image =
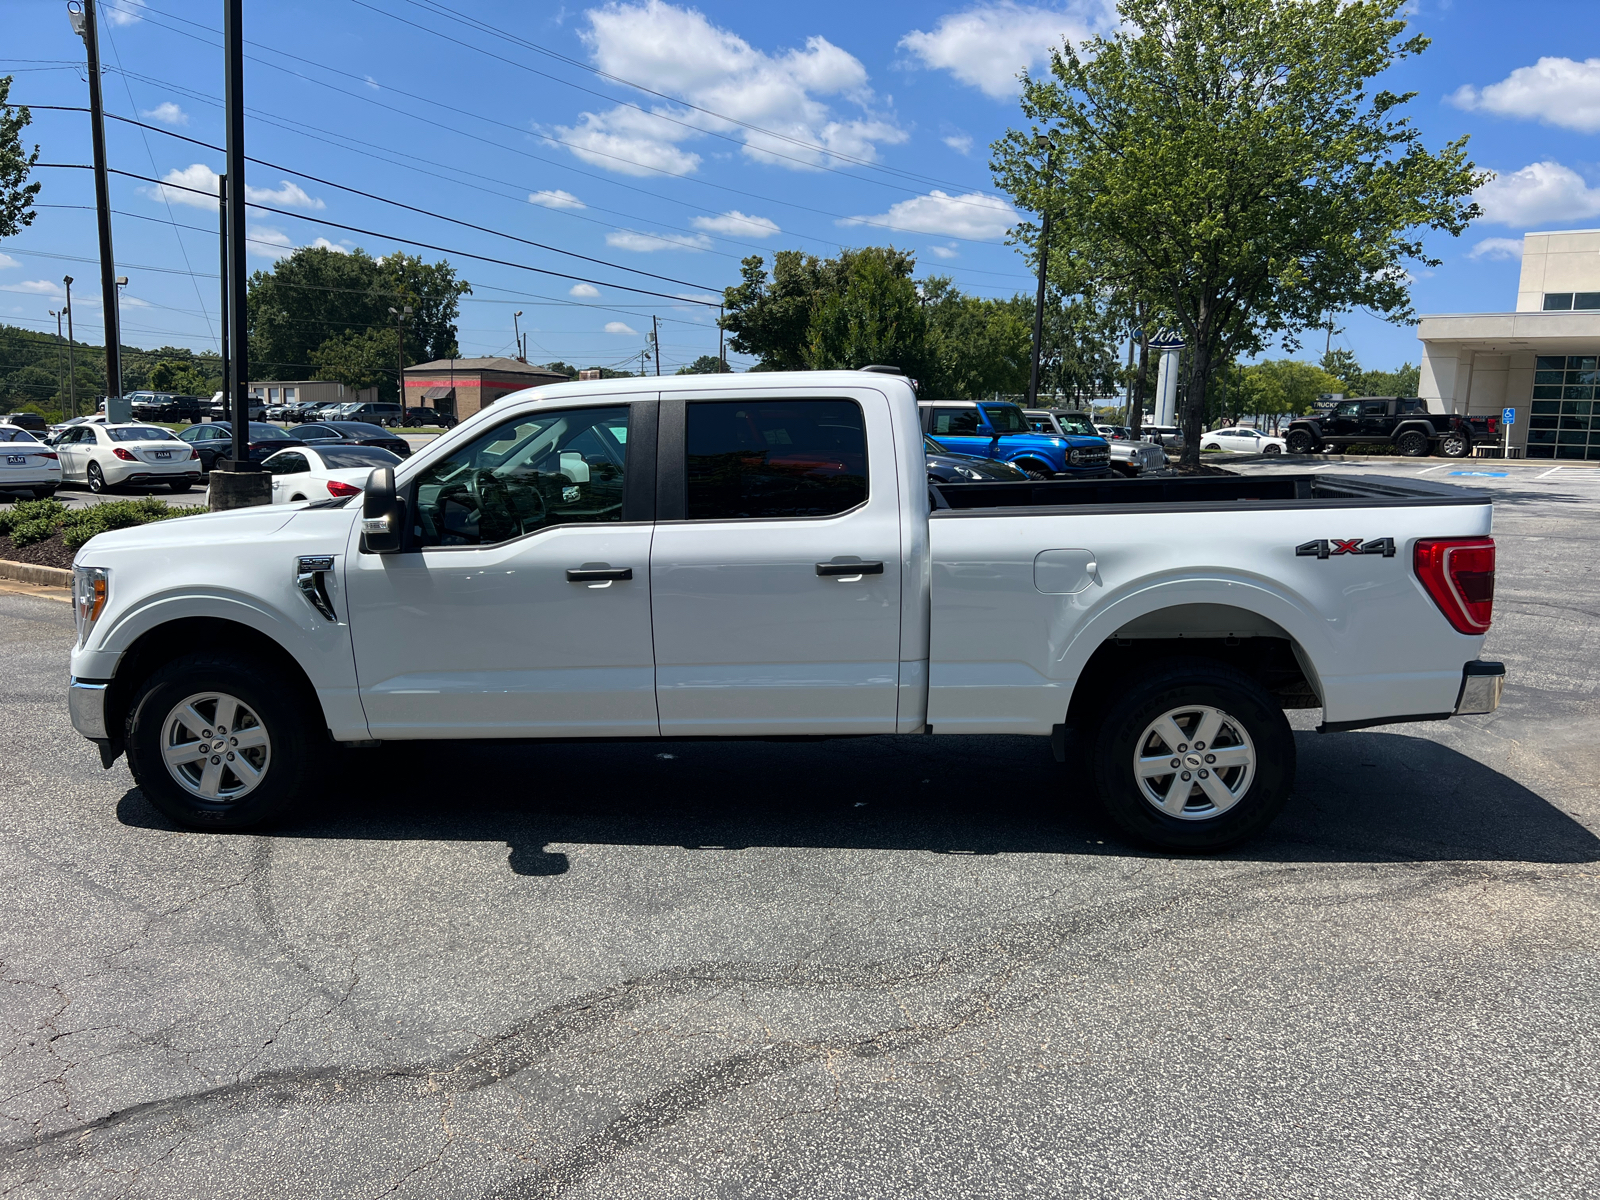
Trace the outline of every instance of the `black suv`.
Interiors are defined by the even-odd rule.
[[[1466,457],[1474,444],[1496,442],[1500,436],[1498,417],[1469,418],[1451,414],[1430,413],[1423,399],[1402,397],[1362,397],[1338,401],[1330,411],[1292,421],[1285,436],[1289,453],[1305,454],[1357,444],[1389,443],[1400,456],[1420,457],[1435,453],[1452,458]]]

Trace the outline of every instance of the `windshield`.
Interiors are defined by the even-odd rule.
[[[248,434],[251,440],[294,440],[288,434],[278,427],[269,424],[250,422],[248,426]]]
[[[329,446],[316,451],[328,468],[349,468],[391,466],[396,465],[402,460],[391,451],[378,447],[352,446]]]
[[[947,449],[932,438],[925,435],[924,442],[925,452],[931,454],[936,454],[940,455],[948,453]]]
[[[38,442],[35,438],[25,430],[19,428],[0,426],[0,441],[15,442]]]
[[[123,442],[177,440],[170,432],[163,428],[150,426],[126,426],[124,427],[109,427],[106,431],[112,441]]]
[[[994,404],[982,406],[991,426],[998,434],[1028,433],[1032,432],[1024,415],[1015,404]]]
[[[1056,412],[1055,417],[1064,434],[1096,437],[1101,436],[1086,416],[1082,414]]]
[[[389,433],[381,427],[366,422],[340,421],[329,426],[343,436],[348,437],[389,437]]]

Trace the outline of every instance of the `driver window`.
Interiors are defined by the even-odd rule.
[[[1335,417],[1355,417],[1359,415],[1360,401],[1347,401],[1337,404],[1333,411]]]
[[[415,480],[414,543],[420,547],[490,545],[530,534],[551,526],[622,521],[629,406],[531,412],[497,426],[422,471]]]

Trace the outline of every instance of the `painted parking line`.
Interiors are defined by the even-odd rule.
[[[1540,475],[1535,477],[1536,479],[1545,479],[1564,469],[1562,467],[1558,466],[1547,471]]]
[[[1446,465],[1442,464],[1427,468],[1419,472],[1419,475],[1424,475],[1435,471],[1444,470]]]

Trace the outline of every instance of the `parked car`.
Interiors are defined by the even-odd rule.
[[[359,502],[284,513],[253,507],[100,534],[77,552],[69,714],[109,768],[124,751],[141,795],[172,820],[213,833],[250,827],[340,783],[327,764],[333,745],[422,739],[753,738],[907,735],[906,756],[933,735],[1012,735],[994,761],[1001,786],[1025,734],[1093,777],[1092,789],[1063,773],[1046,799],[1063,804],[1090,789],[1129,836],[1174,850],[1217,850],[1265,829],[1294,787],[1296,740],[1283,709],[1321,707],[1324,732],[1494,711],[1505,667],[1477,660],[1492,619],[1495,557],[1490,495],[1422,478],[1201,476],[1158,480],[927,484],[912,383],[880,372],[822,371],[609,380],[601,396],[591,384],[558,384],[497,404],[470,435],[437,439],[399,467],[374,470]]]
[[[372,402],[355,402],[339,406],[336,419],[343,421],[358,421],[386,426],[396,426],[401,423],[402,415],[401,405],[394,403]]]
[[[993,481],[1019,481],[1029,478],[1024,472],[1011,464],[970,455],[951,453],[931,436],[923,435],[927,474],[930,482],[951,483]]]
[[[1181,453],[1185,446],[1185,439],[1181,428],[1176,426],[1161,426],[1143,425],[1142,430],[1144,438],[1153,442],[1173,454]]]
[[[411,447],[404,439],[380,427],[364,422],[338,420],[312,423],[297,428],[293,437],[309,444],[338,440],[353,444],[383,448],[403,459],[411,455]]]
[[[1471,417],[1429,412],[1424,399],[1399,397],[1363,397],[1338,401],[1331,410],[1292,421],[1285,436],[1288,451],[1299,455],[1364,443],[1389,443],[1398,455],[1418,457],[1436,453],[1452,459],[1468,456],[1474,444],[1495,444],[1500,436],[1498,417]]]
[[[1230,427],[1205,433],[1201,438],[1201,450],[1278,455],[1284,453],[1286,448],[1285,439],[1267,434],[1249,427]]]
[[[205,416],[214,421],[230,420],[233,415],[233,406],[230,398],[219,390],[204,405]],[[247,418],[253,422],[266,420],[266,402],[261,396],[249,395],[246,399]]]
[[[374,468],[397,465],[402,460],[391,452],[380,448],[326,441],[319,445],[298,445],[275,452],[264,460],[263,467],[272,475],[272,503],[287,503],[354,496],[361,491]]]
[[[453,428],[458,422],[454,416],[431,408],[418,406],[407,409],[403,424],[407,427],[434,427],[446,429]]]
[[[1102,424],[1098,424],[1094,426],[1098,433],[1109,440],[1134,440],[1130,427]]]
[[[233,426],[231,421],[216,421],[192,426],[182,431],[179,437],[196,450],[202,472],[210,473],[218,459],[231,459],[233,455]],[[248,424],[247,454],[250,461],[263,461],[268,455],[295,442],[297,438],[275,425],[253,421]]]
[[[109,418],[105,413],[101,412],[96,414],[77,416],[49,426],[48,431],[47,444],[54,445],[67,430],[86,424],[109,424]]]
[[[58,452],[46,446],[24,428],[0,424],[0,492],[29,491],[36,500],[52,496],[61,482],[61,469]]]
[[[1019,406],[1004,402],[936,401],[918,403],[923,432],[932,435],[950,451],[1012,463],[1033,479],[1047,479],[1057,476],[1088,477],[1109,472],[1109,453],[1107,441],[1099,436],[1053,436],[1034,433]]]
[[[200,476],[199,454],[163,427],[135,423],[113,424],[86,422],[65,430],[53,446],[60,457],[62,482],[84,483],[95,494],[120,486],[164,484],[179,494],[190,489]]]
[[[1110,467],[1117,473],[1130,478],[1167,469],[1168,463],[1164,452],[1160,447],[1142,441],[1114,440],[1107,438]],[[1092,424],[1088,415],[1080,410],[1051,409],[1047,410],[1024,410],[1030,424],[1037,432],[1069,436],[1083,436],[1102,429]]]
[[[29,412],[13,412],[0,417],[0,425],[23,429],[35,434],[47,432],[49,428],[48,424],[40,414]]]

